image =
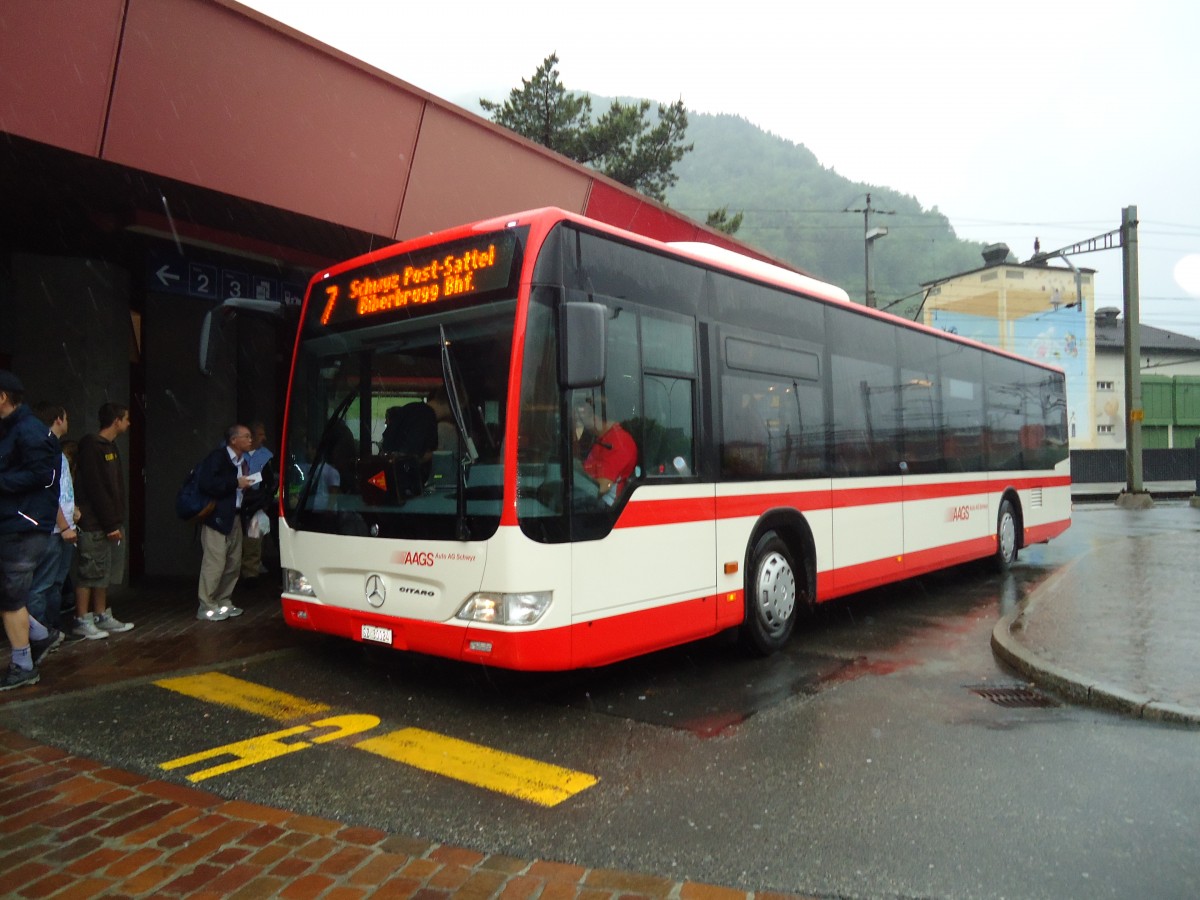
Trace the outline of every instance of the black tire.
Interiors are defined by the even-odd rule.
[[[1016,561],[1018,553],[1017,522],[1015,511],[1011,502],[1007,499],[1001,501],[998,513],[996,536],[996,548],[993,560],[997,569],[1004,572]]]
[[[747,651],[760,656],[768,656],[778,651],[785,645],[793,630],[798,616],[800,599],[797,589],[797,572],[791,551],[785,543],[774,531],[764,534],[757,542],[750,556],[750,564],[746,572],[745,595],[745,619],[740,631],[741,644]]]

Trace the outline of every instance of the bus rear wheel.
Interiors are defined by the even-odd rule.
[[[997,568],[1002,571],[1006,570],[1016,561],[1018,549],[1017,542],[1017,525],[1015,512],[1012,503],[1006,499],[1001,502],[998,513],[996,539],[996,551],[994,557],[994,561]]]
[[[791,553],[785,542],[774,531],[765,533],[758,541],[752,553],[745,586],[746,598],[746,615],[740,634],[742,646],[756,655],[767,656],[782,648],[792,633],[798,614],[797,577]]]

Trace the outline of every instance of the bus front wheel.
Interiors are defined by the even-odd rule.
[[[1015,512],[1012,503],[1006,499],[1001,502],[998,513],[996,539],[996,549],[994,560],[996,567],[1002,571],[1007,569],[1016,561],[1018,549],[1017,538],[1017,524]]]
[[[746,616],[741,631],[742,645],[751,652],[763,656],[772,654],[783,647],[793,630],[798,612],[797,578],[791,552],[783,540],[774,532],[767,532],[757,542],[751,555],[751,564],[747,572],[746,591]]]

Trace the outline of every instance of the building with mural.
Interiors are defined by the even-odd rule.
[[[921,321],[934,328],[994,346],[1026,358],[1053,363],[1065,370],[1068,398],[1070,447],[1074,450],[1096,447],[1094,323],[1094,270],[1041,264],[1023,264],[1012,260],[1008,246],[999,244],[984,249],[984,266],[921,286],[927,292],[921,311]]]

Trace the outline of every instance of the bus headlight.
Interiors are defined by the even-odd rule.
[[[535,624],[550,606],[552,599],[552,591],[507,593],[480,592],[473,594],[457,613],[457,618],[472,621],[494,624],[519,626]]]
[[[310,583],[303,573],[297,570],[289,569],[283,569],[284,592],[306,596],[316,597],[315,591]]]

